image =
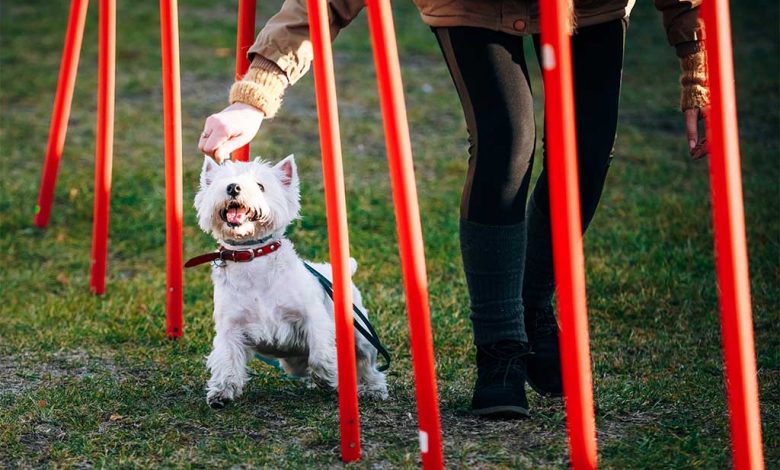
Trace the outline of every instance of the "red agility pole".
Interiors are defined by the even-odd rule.
[[[95,177],[95,186],[91,264],[90,288],[96,294],[103,294],[105,291],[110,202],[113,146],[115,83],[116,17],[116,0],[99,0],[98,96]]]
[[[182,148],[182,132],[180,86],[177,0],[160,0],[160,7],[163,98],[165,152],[166,206],[166,256],[167,277],[166,302],[167,336],[174,338],[182,336],[183,318],[183,227]]]
[[[34,218],[34,225],[42,228],[47,226],[49,222],[59,164],[63,151],[75,84],[88,4],[88,0],[72,0],[68,20],[62,58],[50,125],[48,142],[40,186],[37,211]]]
[[[727,0],[709,0],[702,3],[701,12],[706,28],[705,42],[707,53],[711,94],[711,110],[707,120],[710,146],[710,177],[717,272],[718,276],[726,383],[729,405],[734,468],[738,470],[746,469],[759,470],[764,468],[754,344],[744,218],[732,51],[729,6]]]
[[[540,1],[542,62],[545,88],[545,120],[552,235],[559,315],[561,326],[560,345],[571,462],[573,469],[593,469],[597,464],[595,424],[590,362],[581,219],[580,213],[576,137],[570,39],[570,13],[566,0]]]
[[[248,69],[250,64],[247,55],[248,50],[254,42],[255,34],[256,0],[239,0],[237,34],[235,80],[241,80]],[[249,143],[233,152],[232,159],[240,161],[249,161]]]
[[[325,0],[307,0],[311,42],[313,47],[313,65],[322,156],[330,257],[333,270],[333,293],[336,333],[338,376],[338,392],[342,461],[349,462],[359,460],[361,456],[359,415],[357,397],[357,374],[355,358],[355,343],[353,322],[349,260],[349,250],[346,207],[336,93],[327,5]]]
[[[175,337],[180,336],[182,327],[182,209],[181,122],[180,102],[178,26],[175,0],[161,0],[161,31],[163,66],[163,85],[165,125],[167,262],[167,301],[168,335]],[[91,258],[90,289],[97,294],[105,293],[106,267],[109,223],[113,141],[115,87],[116,0],[99,0],[98,105],[96,134],[95,193]],[[38,200],[38,209],[34,222],[37,227],[45,227],[49,221],[56,177],[63,148],[72,99],[88,4],[88,0],[72,0],[62,60],[52,116],[49,138]]]
[[[388,156],[399,240],[399,246],[407,303],[415,380],[420,447],[423,467],[429,469],[443,468],[443,456],[432,337],[428,297],[428,289],[423,242],[405,103],[391,8],[389,0],[367,0],[368,21],[372,41]]]

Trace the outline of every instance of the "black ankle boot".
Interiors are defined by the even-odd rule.
[[[532,309],[527,307],[525,311],[525,319],[526,331],[533,354],[527,358],[527,380],[532,389],[541,395],[551,397],[561,397],[563,390],[562,386],[561,367],[558,337],[559,329],[552,306],[541,309]]]
[[[526,358],[530,352],[530,346],[526,342],[506,341],[496,343],[484,346],[477,346],[477,363],[478,375],[471,405],[473,414],[488,417],[510,419],[525,418],[530,415],[524,386],[526,377]]]

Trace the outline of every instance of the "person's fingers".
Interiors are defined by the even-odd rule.
[[[201,151],[206,154],[215,158],[221,163],[221,161],[215,154],[216,151],[223,143],[229,139],[229,137],[226,133],[215,130],[208,138]]]
[[[204,129],[199,138],[198,144],[198,148],[201,153],[205,153],[205,146],[207,141],[211,134],[211,130]]]
[[[219,117],[219,115],[211,115],[206,119],[202,133],[201,133],[198,146],[201,152],[213,157],[215,149],[225,140],[230,139],[230,133],[227,127]]]
[[[219,113],[208,116],[198,142],[199,151],[213,158],[220,163],[224,160],[230,158],[230,153],[248,143],[253,138],[262,122],[264,114],[252,106],[238,103],[229,106]]]
[[[236,150],[244,146],[248,141],[242,133],[241,135],[235,136],[221,144],[214,152],[214,157],[220,162],[224,160],[230,159],[231,153]]]
[[[694,160],[698,160],[708,156],[709,152],[709,147],[708,143],[706,139],[702,139],[702,141],[692,150],[691,155]]]
[[[685,111],[685,119],[686,133],[689,147],[689,151],[693,151],[696,146],[698,142],[698,114],[699,114],[697,109],[689,109]]]
[[[706,127],[700,134],[695,148],[691,151],[691,155],[694,160],[698,160],[707,157],[709,153],[709,145],[706,137]],[[697,113],[699,121],[704,121],[708,118],[710,111],[710,107],[708,106],[703,108],[699,108]]]

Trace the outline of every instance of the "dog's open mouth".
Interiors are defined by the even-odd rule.
[[[230,225],[234,227],[239,226],[248,221],[252,221],[256,220],[258,215],[256,211],[245,206],[235,200],[230,200],[222,210],[220,214],[222,219]]]

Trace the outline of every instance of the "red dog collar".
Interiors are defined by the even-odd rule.
[[[184,266],[188,268],[219,260],[223,262],[229,261],[238,262],[248,262],[258,257],[261,257],[276,251],[281,247],[281,241],[276,241],[267,245],[257,248],[249,250],[233,250],[220,246],[218,251],[197,256],[188,260]]]

